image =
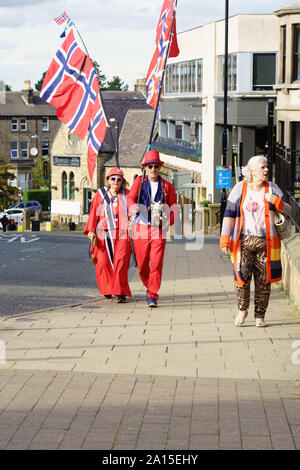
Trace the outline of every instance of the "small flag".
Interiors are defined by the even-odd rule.
[[[66,36],[66,32],[74,25],[74,23],[66,12],[64,12],[58,17],[53,20],[59,25],[61,25],[65,23],[65,27],[63,32],[60,36],[60,37],[64,37]]]

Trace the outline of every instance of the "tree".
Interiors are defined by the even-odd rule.
[[[36,82],[35,85],[35,90],[40,91],[41,91],[44,79],[47,72],[44,72],[41,79]]]
[[[4,84],[6,83],[2,80],[0,80],[0,91],[12,91],[12,89],[10,85]]]
[[[128,85],[123,82],[119,76],[113,76],[112,80],[108,81],[106,90],[109,91],[128,91]]]
[[[0,207],[5,208],[11,203],[15,202],[15,197],[18,193],[18,188],[10,185],[10,182],[14,180],[15,176],[13,172],[8,171],[13,169],[10,165],[0,165]]]
[[[107,80],[105,75],[100,68],[100,65],[96,62],[98,61],[92,61],[94,67],[97,74],[98,79],[101,90],[105,90],[106,88],[106,80]]]
[[[45,188],[50,189],[50,176],[48,173],[48,178],[46,180],[44,176],[45,174],[44,162],[45,164],[46,160],[42,159],[41,155],[38,155],[37,159],[32,171],[32,177],[33,185],[34,189],[38,189]],[[49,162],[48,164],[48,171],[49,173]]]

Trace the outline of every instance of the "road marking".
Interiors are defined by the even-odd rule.
[[[14,237],[10,238],[7,242],[11,242],[17,239],[19,237]]]

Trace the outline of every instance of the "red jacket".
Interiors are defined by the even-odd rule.
[[[179,212],[177,203],[177,199],[174,187],[171,183],[166,180],[161,178],[163,185],[164,203],[169,206],[170,210],[170,217],[169,224],[173,225],[177,217]],[[129,210],[129,213],[137,209],[137,201],[139,193],[141,182],[142,176],[138,176],[135,180],[133,184],[129,194],[127,198]],[[142,204],[144,202],[138,201]]]

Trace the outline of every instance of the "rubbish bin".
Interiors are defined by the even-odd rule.
[[[69,230],[71,231],[75,231],[75,228],[76,226],[74,222],[70,222],[69,225]]]
[[[32,220],[32,231],[40,231],[40,221],[38,220]]]
[[[12,231],[17,229],[14,219],[11,219],[11,221],[10,219],[7,227],[8,231]]]

